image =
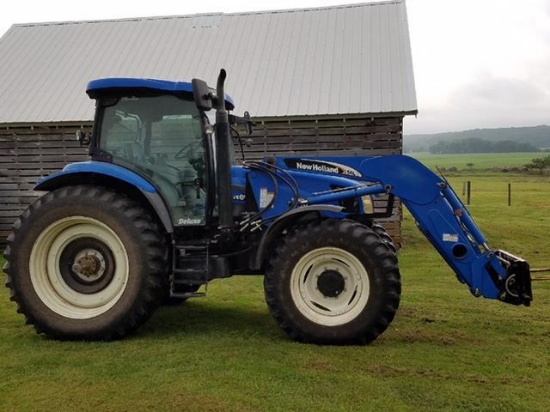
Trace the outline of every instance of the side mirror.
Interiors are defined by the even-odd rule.
[[[80,146],[87,145],[90,143],[90,134],[83,131],[84,130],[79,130],[77,131],[76,132],[76,140],[79,141],[80,145]]]
[[[202,110],[207,111],[211,110],[213,106],[212,101],[212,94],[210,89],[205,81],[198,79],[192,79],[193,93],[195,103],[198,108]]]

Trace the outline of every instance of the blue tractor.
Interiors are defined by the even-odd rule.
[[[215,90],[196,78],[191,83],[129,78],[100,79],[88,83],[87,94],[97,102],[93,133],[77,133],[81,143],[88,144],[91,161],[69,164],[62,171],[41,179],[35,189],[49,192],[34,202],[15,223],[5,251],[7,280],[12,299],[36,331],[57,339],[106,340],[121,338],[135,331],[166,300],[203,296],[199,288],[214,279],[242,275],[264,275],[265,299],[276,322],[293,340],[321,344],[364,344],[375,340],[391,323],[400,303],[401,285],[397,254],[391,238],[375,219],[391,215],[393,199],[398,197],[414,216],[421,230],[473,295],[518,305],[530,305],[532,298],[529,264],[505,251],[490,249],[485,238],[448,183],[408,156],[356,157],[275,157],[235,165],[231,128],[237,122],[252,127],[250,116],[237,117],[228,113],[235,105],[224,92],[225,71],[221,70]],[[387,199],[388,207],[381,212],[373,209],[373,198]]]

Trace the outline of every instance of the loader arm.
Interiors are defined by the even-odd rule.
[[[419,228],[456,274],[459,281],[468,285],[473,296],[499,300],[512,304],[529,306],[532,298],[530,270],[527,262],[503,250],[494,250],[489,247],[486,238],[476,224],[468,211],[449,184],[418,161],[405,155],[393,155],[391,156],[371,157],[325,158],[317,157],[305,160],[293,158],[281,159],[280,164],[291,168],[293,176],[298,180],[307,175],[321,179],[323,174],[325,179],[343,179],[350,182],[344,190],[308,194],[304,204],[311,205],[332,204],[349,198],[386,193],[399,197],[416,220]],[[312,162],[318,165],[333,165],[324,169],[318,166],[316,171],[303,171],[305,162]]]
[[[380,182],[387,192],[398,196],[416,220],[421,231],[454,271],[460,281],[466,283],[474,295],[503,301],[512,304],[529,306],[532,299],[530,272],[528,263],[510,253],[500,250],[493,250],[488,246],[486,238],[476,224],[467,209],[447,182],[435,174],[417,160],[407,156],[396,155],[370,158],[363,161],[359,168],[363,179]]]

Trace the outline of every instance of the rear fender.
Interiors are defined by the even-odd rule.
[[[103,162],[92,161],[69,164],[61,171],[40,179],[35,186],[33,190],[46,191],[50,191],[65,186],[79,184],[90,184],[108,187],[115,189],[120,192],[125,193],[141,202],[146,202],[155,213],[160,222],[168,233],[173,233],[173,227],[169,210],[156,188],[148,181],[136,173],[117,165]]]

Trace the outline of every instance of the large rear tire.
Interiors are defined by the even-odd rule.
[[[391,323],[399,305],[401,289],[400,276],[396,256],[386,242],[366,226],[349,220],[326,220],[311,223],[305,227],[294,229],[281,242],[269,262],[264,281],[266,299],[270,312],[280,327],[294,340],[319,344],[366,344],[377,338]]]
[[[28,323],[34,325],[36,331],[57,339],[108,340],[120,338],[134,331],[148,319],[161,302],[166,285],[166,245],[159,228],[150,214],[132,199],[106,188],[82,185],[64,187],[51,192],[34,202],[13,226],[5,253],[8,279],[6,286],[11,289],[11,299],[18,304],[18,311],[24,314]]]

